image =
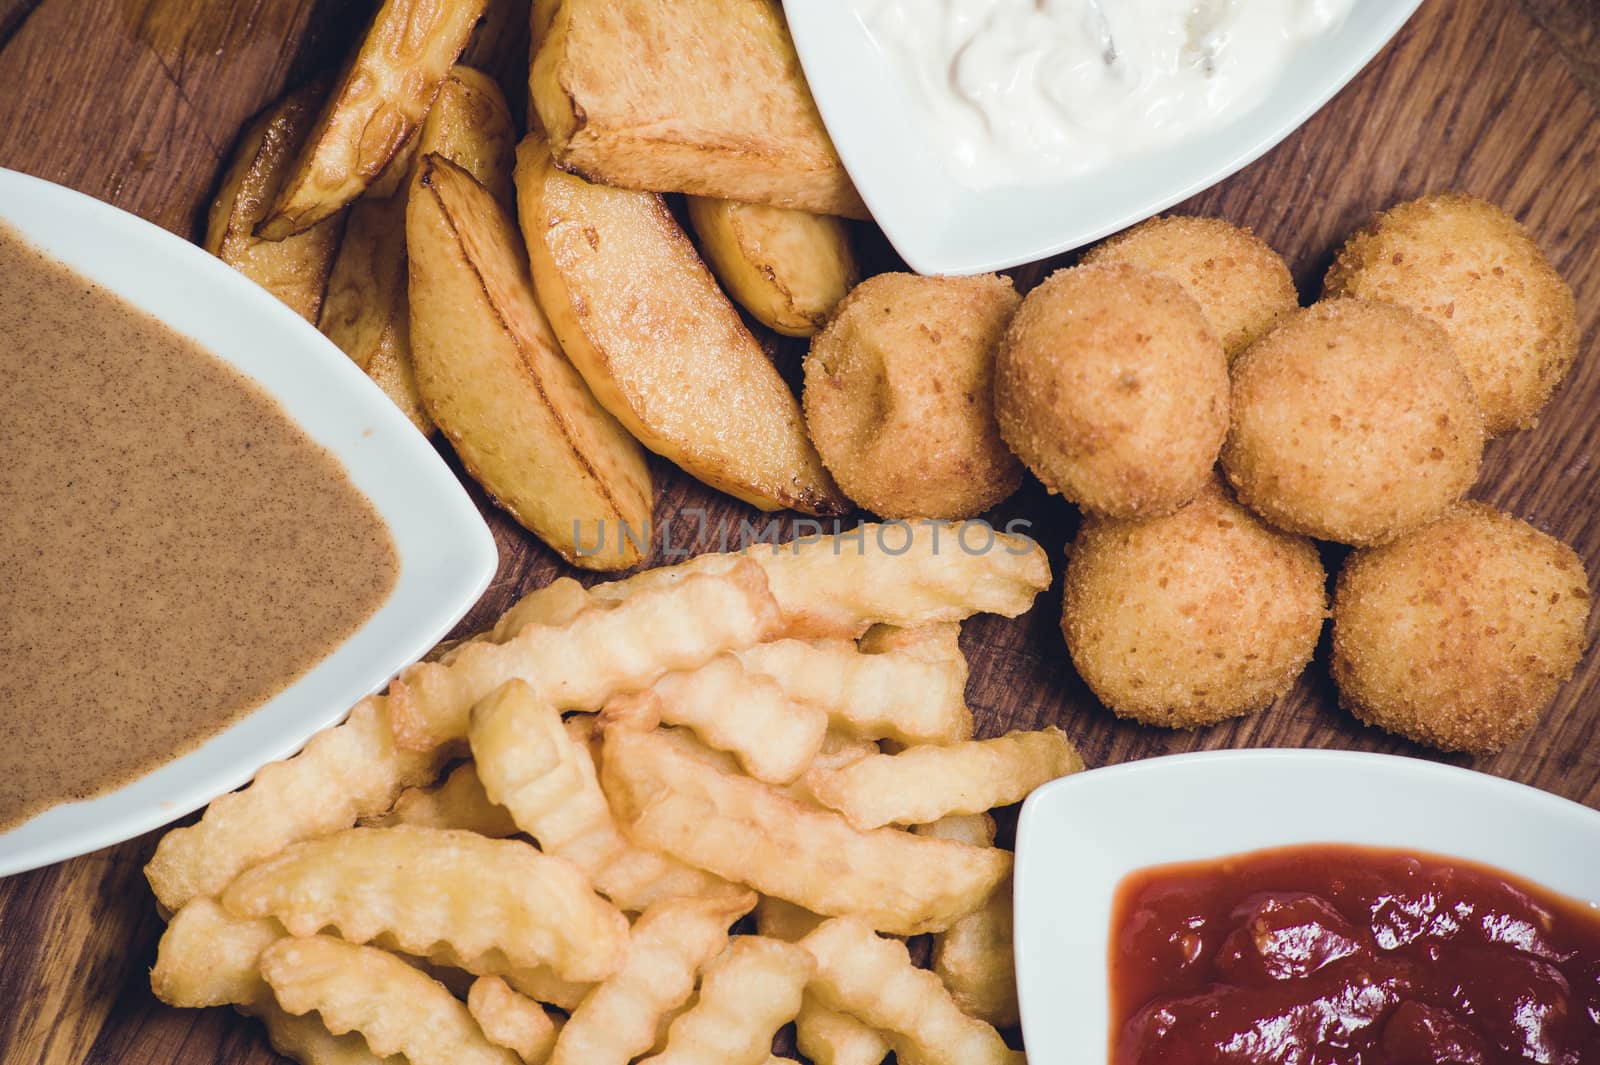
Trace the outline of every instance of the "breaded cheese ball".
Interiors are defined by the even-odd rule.
[[[1479,503],[1467,503],[1391,544],[1353,553],[1338,577],[1334,606],[1332,672],[1344,706],[1363,721],[1438,749],[1486,754],[1498,752],[1529,731],[1577,666],[1583,652],[1591,601],[1586,569],[1573,549],[1526,523]]]
[[[815,337],[804,363],[803,407],[812,441],[842,491],[857,504],[883,517],[953,519],[972,517],[1001,502],[1019,487],[1023,468],[1002,442],[994,415],[992,386],[996,349],[1020,299],[1009,279],[992,274],[970,277],[927,277],[902,273],[877,275],[856,286],[839,305],[826,327]]]
[[[1392,302],[1431,318],[1445,330],[1473,387],[1491,437],[1531,425],[1573,363],[1578,349],[1578,326],[1573,293],[1525,229],[1506,211],[1481,199],[1454,193],[1440,193],[1403,203],[1383,213],[1347,241],[1324,281],[1325,297],[1351,296]]]
[[[1006,333],[996,369],[995,400],[1002,437],[1046,487],[1089,511],[1115,517],[1150,517],[1170,513],[1196,496],[1209,480],[1227,427],[1229,382],[1226,358],[1198,303],[1172,278],[1127,263],[1104,263],[1058,271],[1027,295]]]
[[[1433,323],[1398,306],[1352,299],[1324,302],[1295,314],[1244,353],[1234,364],[1230,430],[1221,463],[1240,500],[1273,524],[1288,531],[1359,546],[1383,542],[1436,517],[1470,488],[1478,476],[1484,440],[1481,413],[1443,332]]]
[[[1298,309],[1298,294],[1289,269],[1283,258],[1247,228],[1237,227],[1221,219],[1184,216],[1155,217],[1103,241],[1084,256],[1081,263],[1126,262],[1172,276],[1199,304],[1230,360],[1266,333],[1279,318]]]
[[[1091,689],[1114,713],[1150,724],[1178,728],[1201,726],[1262,709],[1290,689],[1313,655],[1326,614],[1325,573],[1313,544],[1308,540],[1270,528],[1237,502],[1213,479],[1196,500],[1171,515],[1139,521],[1088,518],[1070,551],[1065,580],[1062,627],[1074,665]]]

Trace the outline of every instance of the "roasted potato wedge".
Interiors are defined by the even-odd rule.
[[[819,514],[842,513],[847,506],[808,440],[798,403],[701,260],[659,195],[595,185],[555,167],[541,139],[530,135],[519,145],[516,179],[520,215],[538,296],[566,353],[585,377],[599,402],[648,447],[709,484],[766,510],[792,508]]]
[[[406,189],[385,199],[362,198],[351,207],[345,237],[330,277],[318,327],[356,362],[426,435],[434,429],[417,392],[410,345],[405,237]],[[505,207],[511,207],[511,176],[515,138],[510,114],[500,90],[484,73],[459,65],[445,78],[413,147],[421,155],[437,152],[464,168],[495,194]],[[389,170],[406,160],[398,155]]]
[[[439,154],[463,168],[488,189],[508,211],[514,207],[512,176],[517,138],[513,120],[503,93],[493,79],[477,69],[457,64],[441,84],[417,139],[419,160],[429,154]]]
[[[326,104],[267,217],[258,227],[259,236],[276,241],[304,230],[338,211],[368,188],[415,135],[438,89],[483,13],[486,0],[384,0],[358,49]]]
[[[868,216],[828,136],[808,88],[777,0],[565,0],[536,0],[533,24],[539,47],[530,70],[530,96],[559,166],[608,185],[662,192],[681,192],[860,218]]]
[[[514,517],[578,567],[620,570],[643,561],[643,545],[622,532],[646,530],[653,499],[649,474],[640,445],[597,402],[582,378],[562,353],[534,297],[515,221],[490,193],[465,170],[436,154],[425,156],[408,205],[406,233],[410,256],[411,333],[418,388],[425,406],[474,478]]]
[[[291,238],[273,243],[254,236],[254,229],[275,198],[289,166],[311,130],[324,85],[311,84],[291,94],[262,114],[244,133],[208,215],[205,249],[259,284],[307,320],[316,323],[340,240],[343,217],[331,217]]]
[[[730,295],[763,324],[787,336],[810,337],[822,327],[828,316],[860,278],[845,223],[838,218],[760,204],[693,196],[688,198],[688,212],[704,258]]]
[[[318,323],[318,328],[368,374],[424,435],[434,429],[417,392],[410,348],[405,236],[406,196],[403,192],[385,199],[361,199],[351,206],[345,236],[332,270]]]

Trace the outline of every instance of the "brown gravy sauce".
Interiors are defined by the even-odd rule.
[[[288,686],[376,612],[395,586],[399,559],[387,525],[334,458],[293,424],[272,397],[201,347],[40,252],[0,224],[0,831],[60,802],[88,798],[120,786],[202,743]]]

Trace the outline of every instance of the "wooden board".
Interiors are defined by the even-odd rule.
[[[1452,186],[1501,203],[1528,224],[1577,293],[1586,351],[1538,428],[1491,444],[1479,495],[1574,544],[1592,572],[1600,572],[1600,349],[1600,9],[1590,0],[1425,0],[1420,12],[1378,59],[1307,126],[1251,167],[1181,208],[1247,224],[1288,257],[1307,300],[1343,236],[1377,209],[1428,190]],[[240,124],[284,89],[340,59],[372,7],[329,0],[0,0],[0,164],[82,189],[192,238]],[[145,979],[161,924],[139,870],[155,843],[152,836],[48,869],[0,881],[0,1064],[17,1065],[260,1063],[276,1060],[256,1027],[222,1010],[176,1011],[154,1002]],[[1198,748],[1256,745],[1331,747],[1430,755],[1356,723],[1336,708],[1326,676],[1326,647],[1293,693],[1262,715],[1203,731],[1177,735],[1118,723],[1091,698],[1069,667],[1057,627],[1059,585],[1019,622],[977,619],[963,637],[973,664],[970,697],[985,733],[1056,722],[1078,741],[1091,766]],[[1532,738],[1493,759],[1454,760],[1600,807],[1600,657],[1591,653]],[[715,547],[717,525],[751,513],[659,462],[658,529],[672,517],[670,547],[694,551]],[[493,618],[519,591],[547,582],[561,566],[508,521],[491,514],[502,557],[501,572],[465,627]],[[501,0],[472,57],[503,75],[511,100],[520,108],[526,0]],[[1070,508],[1033,486],[1002,508],[1003,517],[1027,517],[1057,566],[1076,522]],[[1024,286],[1048,269],[1017,271]]]

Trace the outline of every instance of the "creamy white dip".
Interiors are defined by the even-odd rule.
[[[864,27],[911,87],[932,139],[963,183],[977,188],[1038,183],[1099,169],[1111,161],[1165,146],[1198,130],[1219,124],[1258,103],[1304,42],[1340,24],[1355,0],[853,0]]]

